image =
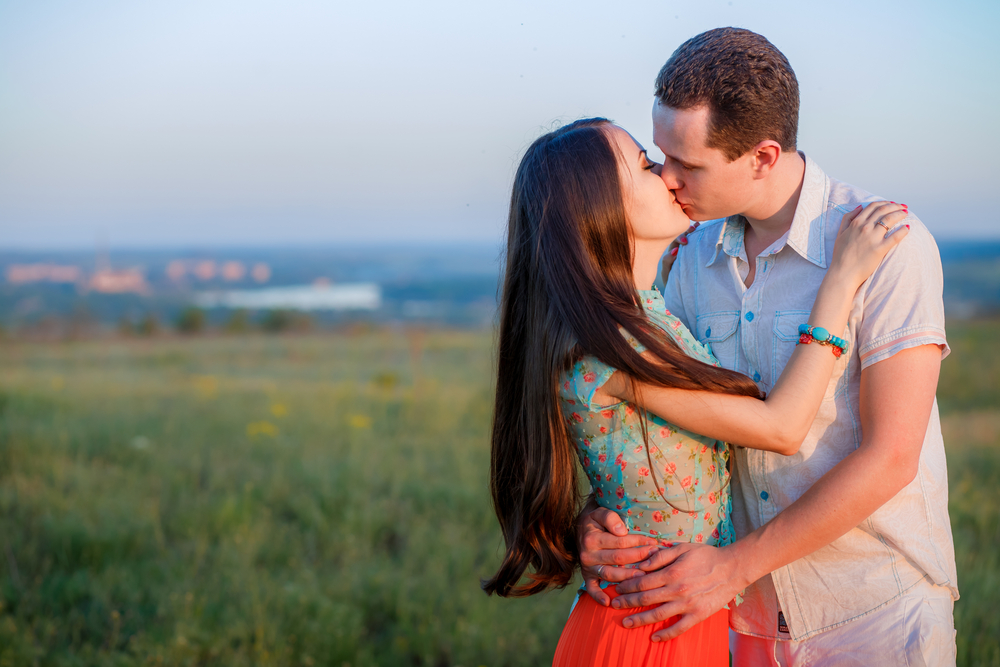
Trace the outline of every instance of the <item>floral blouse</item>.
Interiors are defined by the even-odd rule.
[[[650,413],[644,414],[634,405],[625,401],[604,405],[594,403],[594,394],[617,370],[589,355],[576,362],[561,378],[560,403],[570,434],[599,505],[617,512],[631,532],[657,538],[664,547],[680,542],[695,542],[721,546],[733,543],[734,535],[730,514],[729,471],[729,449],[726,443],[685,431]],[[655,290],[639,291],[648,318],[667,333],[690,356],[713,365],[719,364],[707,347],[696,340],[682,323],[666,311],[661,294]],[[629,334],[622,331],[633,348],[641,352],[646,349]],[[644,418],[648,439],[648,451],[641,432]]]

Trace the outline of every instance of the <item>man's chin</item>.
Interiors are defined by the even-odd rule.
[[[682,205],[682,209],[684,213],[691,221],[700,223],[718,219],[728,217],[728,214],[716,215],[698,210],[690,206],[686,206]]]

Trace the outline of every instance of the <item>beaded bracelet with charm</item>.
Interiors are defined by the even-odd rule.
[[[798,328],[799,338],[798,344],[808,344],[815,342],[821,345],[825,345],[830,346],[835,357],[838,358],[844,353],[848,351],[849,345],[848,341],[833,335],[825,328],[802,323]]]

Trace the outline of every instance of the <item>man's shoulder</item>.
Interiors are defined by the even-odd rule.
[[[913,260],[918,261],[935,260],[940,263],[939,251],[933,236],[921,219],[915,214],[911,212],[903,222],[911,227],[908,238],[889,253],[886,259],[888,263]],[[861,188],[831,177],[828,201],[828,205],[842,214],[851,211],[859,205],[866,205],[873,202],[886,201],[888,198],[873,194]],[[827,231],[830,239],[835,239],[839,230],[839,217],[834,225],[829,225]]]
[[[873,202],[886,200],[883,198],[857,186],[829,177],[829,190],[827,194],[827,206],[838,211],[843,214],[851,211],[859,205],[866,205]],[[833,228],[835,236],[838,226],[834,224]]]

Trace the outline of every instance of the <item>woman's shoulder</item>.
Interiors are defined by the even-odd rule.
[[[603,362],[594,355],[586,354],[574,360],[561,374],[559,388],[559,394],[563,401],[572,406],[579,404],[588,409],[598,407],[595,401],[598,391],[610,378],[616,372],[615,368]]]

